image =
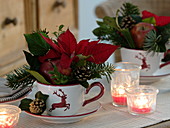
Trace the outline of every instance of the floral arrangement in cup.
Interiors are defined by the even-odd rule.
[[[102,19],[102,21],[96,21],[99,26],[99,27],[93,30],[94,35],[96,35],[99,39],[112,41],[114,45],[119,45],[122,47],[133,49],[148,50],[150,53],[150,51],[157,52],[165,52],[166,50],[166,45],[165,45],[170,37],[170,17],[166,16],[157,16],[157,15],[146,10],[142,11],[142,15],[140,15],[140,12],[138,6],[132,4],[132,3],[127,2],[123,4],[121,8],[117,10],[116,15],[115,17],[109,17],[107,16]]]
[[[6,85],[14,89],[18,88],[20,85],[25,86],[29,84],[33,84],[33,82],[37,80],[38,82],[51,85],[61,85],[76,84],[80,84],[86,88],[89,86],[88,81],[89,80],[97,78],[100,78],[105,75],[107,79],[111,78],[110,76],[114,71],[113,65],[105,62],[110,56],[118,47],[110,44],[101,43],[99,41],[81,40],[78,44],[74,36],[68,28],[65,32],[62,30],[65,25],[60,25],[58,31],[59,32],[54,32],[55,38],[50,38],[46,30],[34,32],[30,34],[24,34],[26,40],[28,45],[28,51],[24,51],[24,52],[28,65],[27,65],[15,70],[11,73],[7,74],[7,78],[8,84]]]

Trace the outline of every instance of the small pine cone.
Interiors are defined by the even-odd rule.
[[[129,28],[130,29],[135,25],[136,21],[132,19],[132,17],[131,16],[127,16],[123,18],[121,24],[121,28],[126,28],[124,29]]]
[[[43,100],[36,98],[36,99],[32,101],[29,105],[30,105],[29,109],[31,113],[38,114],[44,113],[43,112],[43,110],[45,106],[45,104]]]
[[[90,79],[91,77],[91,72],[88,68],[83,66],[84,67],[79,67],[75,70],[74,74],[78,81],[85,81]]]

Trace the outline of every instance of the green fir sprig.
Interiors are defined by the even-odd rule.
[[[146,36],[144,45],[144,49],[147,50],[149,51],[147,52],[155,51],[156,52],[160,52],[161,50],[159,46],[159,43],[162,37],[161,35],[158,35],[158,37],[155,30],[153,30],[149,32]]]
[[[120,14],[121,12],[122,16],[135,15],[139,15],[140,13],[138,6],[132,4],[128,2],[124,3],[123,4],[123,5],[120,9]]]
[[[110,78],[111,80],[111,75],[114,71],[114,65],[109,63],[97,64],[97,65],[93,63],[88,63],[89,67],[89,69],[93,72],[94,72],[91,77],[94,78],[101,78],[101,76],[106,76],[107,81],[109,82]]]
[[[28,65],[24,65],[24,66],[17,69],[16,69],[10,73],[6,75],[7,79],[6,77],[7,81],[6,86],[7,86],[13,89],[14,90],[18,88],[19,87],[24,87],[30,85],[32,85],[34,83],[35,79],[30,73],[26,71],[26,70],[30,68]]]

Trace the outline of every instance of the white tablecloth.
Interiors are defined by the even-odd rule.
[[[97,112],[89,116],[78,122],[70,124],[54,124],[45,122],[38,118],[33,117],[21,112],[19,122],[16,128],[136,128],[145,127],[151,125],[170,119],[170,76],[168,76],[155,83],[151,84],[154,86],[158,88],[160,92],[159,93],[157,97],[157,104],[156,111],[153,113],[148,115],[144,115],[136,116],[129,114],[126,107],[114,107],[111,103],[112,101],[109,89],[109,85],[106,85],[106,92],[102,98],[101,97],[100,101],[102,104],[102,108]]]

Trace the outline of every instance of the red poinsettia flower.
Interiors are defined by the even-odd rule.
[[[142,13],[142,19],[149,18],[150,17],[154,17],[156,21],[156,25],[158,26],[162,26],[166,25],[170,23],[170,17],[168,16],[158,16],[153,13],[152,13],[148,11],[144,10]]]
[[[39,57],[39,60],[42,62],[46,60],[46,59],[59,58],[60,60],[60,64],[61,68],[65,69],[69,68],[72,62],[78,58],[77,56],[80,55],[87,56],[87,61],[89,61],[98,64],[104,63],[110,56],[119,46],[115,46],[110,44],[99,43],[99,41],[94,41],[84,40],[80,41],[77,45],[77,42],[74,36],[70,31],[68,28],[67,31],[63,33],[59,36],[57,40],[58,44],[56,44],[50,39],[41,35],[43,38],[52,48],[45,56],[41,57]]]

